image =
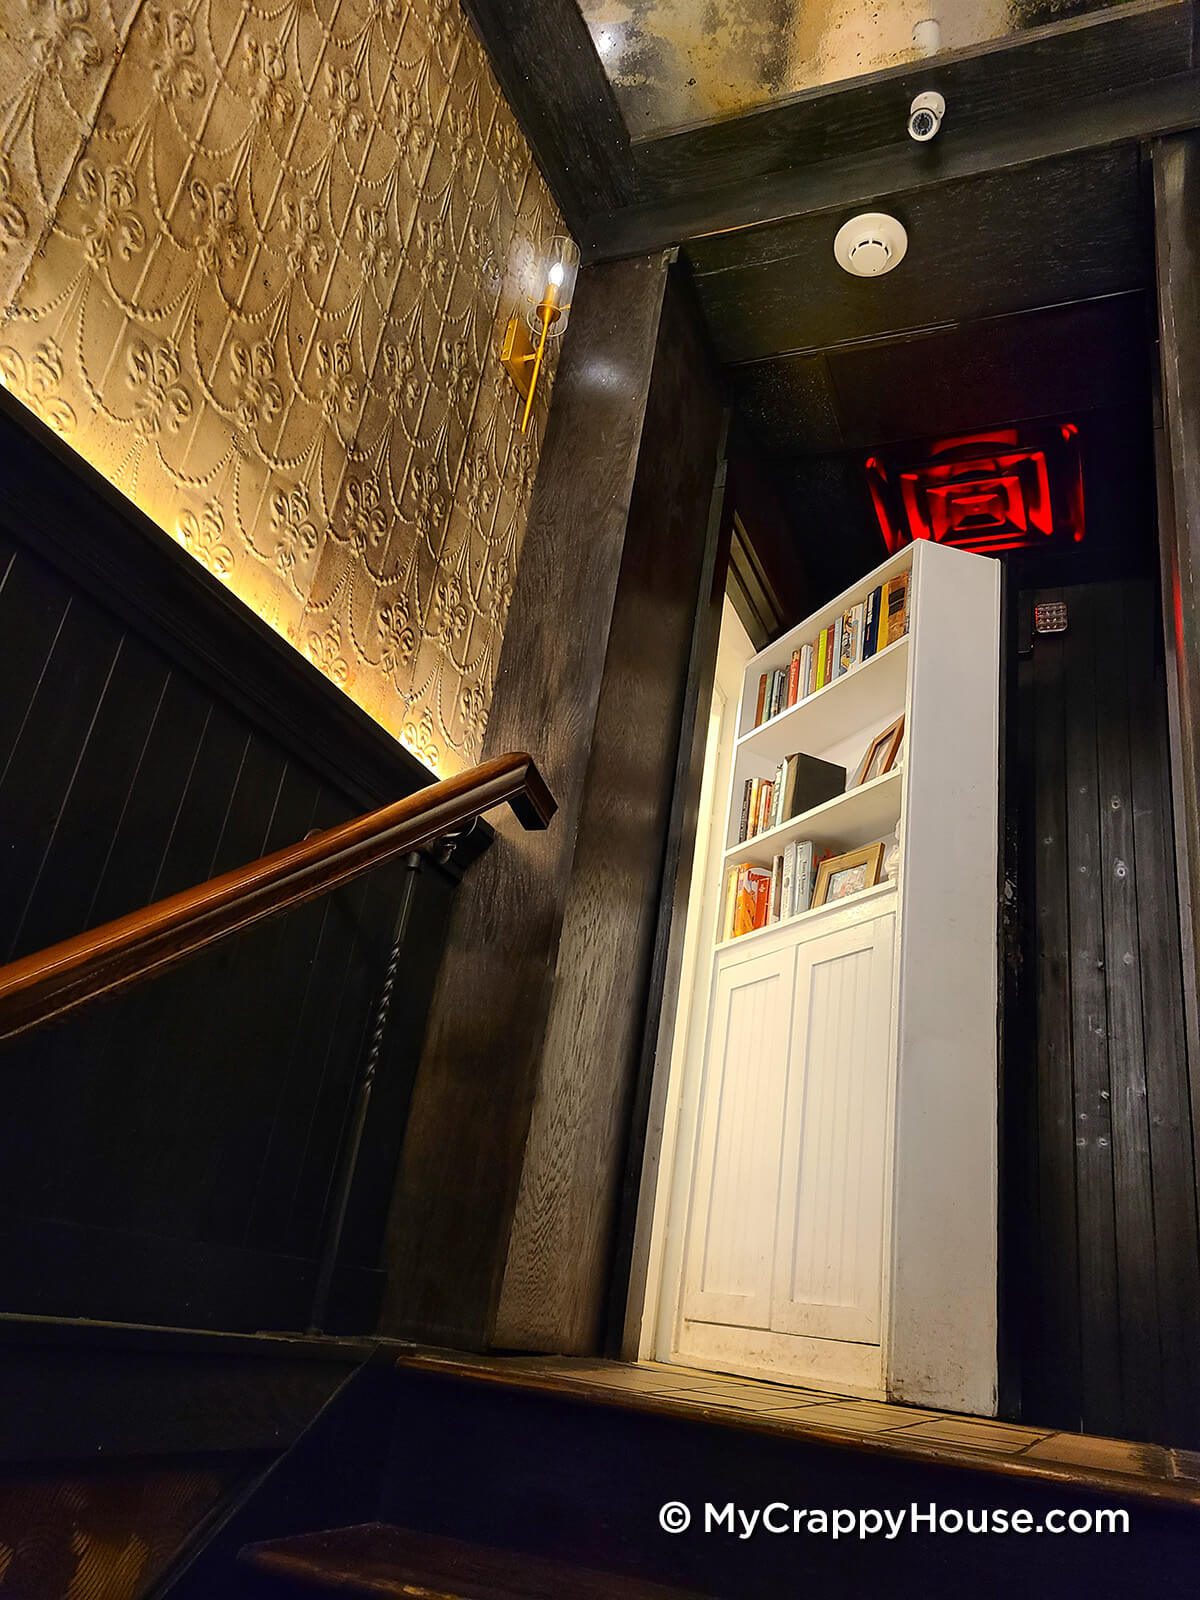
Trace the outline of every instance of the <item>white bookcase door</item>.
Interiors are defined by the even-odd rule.
[[[776,1332],[872,1344],[880,1343],[892,996],[894,915],[890,913],[827,936],[807,939],[797,947],[792,1016],[792,1061],[785,1102],[771,1325]]]
[[[721,963],[716,975],[701,1100],[701,1117],[690,1205],[681,1312],[686,1320],[762,1329],[769,1327],[784,1088],[787,1073],[793,952],[789,948]]]

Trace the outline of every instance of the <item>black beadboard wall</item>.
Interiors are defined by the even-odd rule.
[[[421,787],[431,776],[194,563],[3,396],[0,403],[0,963],[37,949]],[[235,1329],[305,1327],[331,1174],[383,967],[405,866],[397,864],[202,955],[176,971],[0,1049],[0,1311]],[[333,1319],[341,1330],[370,1331],[383,1281],[378,1254],[410,1089],[460,863],[422,868],[387,1047],[352,1205]]]
[[[1200,1439],[1200,1386],[1195,1373],[1200,1331],[1200,1246],[1187,1077],[1162,655],[1155,588],[1149,580],[1022,589],[1015,609],[1017,659],[1010,705],[1009,817],[1024,911],[1008,1009],[1011,1044],[1006,1071],[1006,1294],[1010,1334],[1021,1352],[1022,1421],[1195,1448]],[[1031,608],[1040,601],[1066,602],[1070,624],[1063,635],[1034,637]]]

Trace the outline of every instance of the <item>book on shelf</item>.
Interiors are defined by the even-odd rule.
[[[909,618],[910,571],[903,571],[876,587],[865,599],[854,604],[816,636],[793,651],[787,665],[760,674],[754,717],[755,727],[793,706],[882,651],[908,632]]]
[[[812,841],[799,841],[796,847],[796,857],[793,872],[792,894],[785,915],[798,915],[810,909],[811,905],[817,869],[822,861],[831,858],[834,852],[831,848],[817,850]]]
[[[749,863],[743,863],[732,868],[728,876],[725,916],[722,932],[723,939],[737,938],[767,924],[770,906],[771,870]]]
[[[795,705],[799,697],[800,671],[801,651],[798,649],[793,652],[789,669],[786,703],[788,707]]]
[[[759,796],[762,780],[758,778],[746,780],[744,799],[743,832],[739,839],[750,838],[754,832],[757,820]]]
[[[778,922],[781,917],[781,900],[783,869],[783,853],[777,853],[772,860],[768,907],[768,922]]]
[[[811,642],[803,645],[800,652],[799,694],[798,698],[803,699],[813,692],[814,648]]]
[[[880,603],[882,592],[882,586],[876,586],[865,602],[863,633],[863,660],[869,659],[875,654],[878,639]]]
[[[771,704],[771,715],[775,716],[785,708],[786,691],[788,674],[785,668],[777,668],[772,675]]]
[[[895,643],[907,633],[909,620],[909,596],[910,574],[906,571],[898,574],[881,586],[876,654]]]
[[[738,843],[743,843],[761,833],[778,826],[844,792],[846,787],[846,769],[839,765],[797,752],[789,756],[777,766],[771,778],[749,778],[744,781]]]
[[[840,673],[844,674],[860,664],[863,659],[862,648],[864,604],[860,602],[847,610],[842,618],[841,633]]]
[[[793,840],[786,845],[782,858],[781,881],[781,917],[791,914],[790,909],[794,903],[794,891],[798,846],[798,841]]]
[[[762,780],[760,785],[758,809],[755,824],[755,833],[760,833],[766,830],[770,825],[774,796],[774,781],[770,779]]]
[[[810,910],[817,867],[834,854],[831,848],[818,849],[812,841],[791,841],[783,851],[773,855],[771,868],[743,862],[729,870],[726,887],[725,909],[721,932],[722,942],[738,938],[747,933],[788,920]]]

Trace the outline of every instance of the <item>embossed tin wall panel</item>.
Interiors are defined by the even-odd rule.
[[[268,10],[237,0],[199,0],[177,6],[126,0],[0,0],[0,62],[9,98],[0,100],[0,378],[162,526],[435,770],[449,773],[477,758],[535,469],[545,398],[528,439],[519,435],[517,398],[495,357],[501,329],[535,269],[535,241],[560,225],[551,199],[455,0],[291,0]]]

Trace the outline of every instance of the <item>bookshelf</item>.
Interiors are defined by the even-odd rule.
[[[994,1410],[996,1374],[996,1052],[998,820],[999,566],[986,558],[920,543],[893,557],[751,659],[744,674],[724,815],[720,919],[710,959],[708,1022],[694,1073],[688,1167],[674,1192],[686,1200],[670,1358],[689,1364],[829,1385],[849,1392],[987,1414]],[[744,864],[766,872],[791,844],[838,856],[883,843],[883,858],[898,843],[894,873],[826,904],[811,904],[731,938],[724,912],[730,872]],[[787,666],[795,651],[893,579],[907,579],[907,631],[868,658],[754,725],[761,676]],[[793,754],[846,769],[845,787],[740,841],[747,782],[769,780]],[[894,765],[857,785],[853,781],[872,742],[902,716],[905,740]]]
[[[732,843],[724,853],[727,871],[737,862],[749,861],[770,867],[773,856],[794,839],[809,839],[823,847],[853,848],[890,835],[899,818],[903,771],[900,767],[845,792],[745,841]]]
[[[767,721],[738,735],[736,750],[743,773],[758,761],[773,764],[799,746],[813,753],[842,741],[846,728],[864,725],[879,703],[903,703],[905,689],[908,642],[907,635],[868,661]]]

